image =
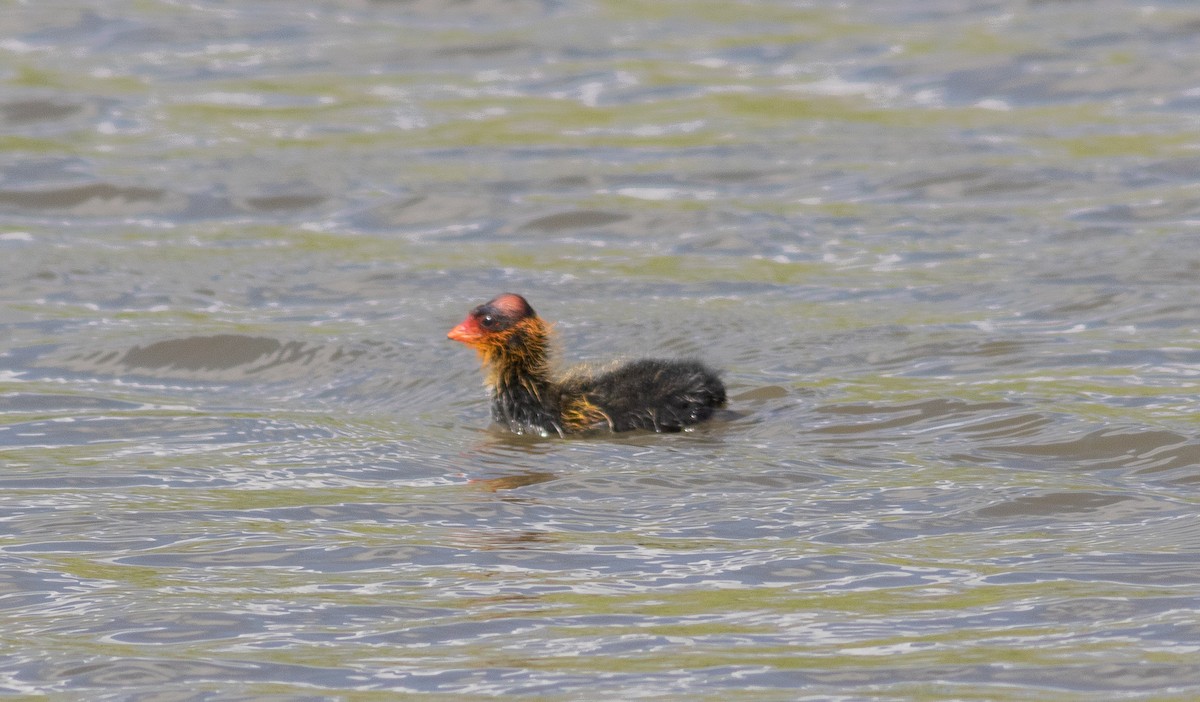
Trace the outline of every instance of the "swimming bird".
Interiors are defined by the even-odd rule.
[[[726,391],[718,375],[697,360],[639,359],[609,370],[573,369],[563,374],[553,373],[550,355],[551,329],[535,312],[523,296],[505,292],[471,310],[463,321],[448,332],[448,338],[469,345],[479,353],[491,399],[492,418],[516,434],[564,435],[594,429],[607,429],[615,432],[640,429],[671,433],[708,419],[726,403]]]

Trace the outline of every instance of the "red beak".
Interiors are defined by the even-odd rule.
[[[473,344],[479,341],[482,336],[482,331],[474,318],[469,316],[448,332],[447,337],[452,340],[467,344]]]

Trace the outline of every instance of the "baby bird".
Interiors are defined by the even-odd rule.
[[[484,367],[485,382],[491,393],[492,418],[517,434],[564,435],[602,427],[615,432],[639,429],[670,433],[707,419],[727,402],[724,385],[715,373],[697,360],[641,359],[604,372],[577,370],[556,377],[551,370],[549,354],[551,330],[522,296],[506,292],[471,310],[463,321],[448,332],[448,338],[469,345],[477,351]]]

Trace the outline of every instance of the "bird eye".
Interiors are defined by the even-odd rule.
[[[495,320],[493,316],[489,314],[483,316],[481,321],[482,325],[486,328],[492,328],[495,324]]]

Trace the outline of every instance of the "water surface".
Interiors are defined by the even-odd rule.
[[[491,2],[103,2],[8,4],[0,25],[0,530],[0,695],[92,700],[640,699],[1185,700],[1200,695],[1199,249],[1200,13],[1189,2]],[[651,355],[700,356],[723,371],[733,399],[727,415],[692,432],[544,440],[508,436],[491,427],[474,355],[443,337],[470,307],[505,289],[523,293],[557,329],[565,362]]]

